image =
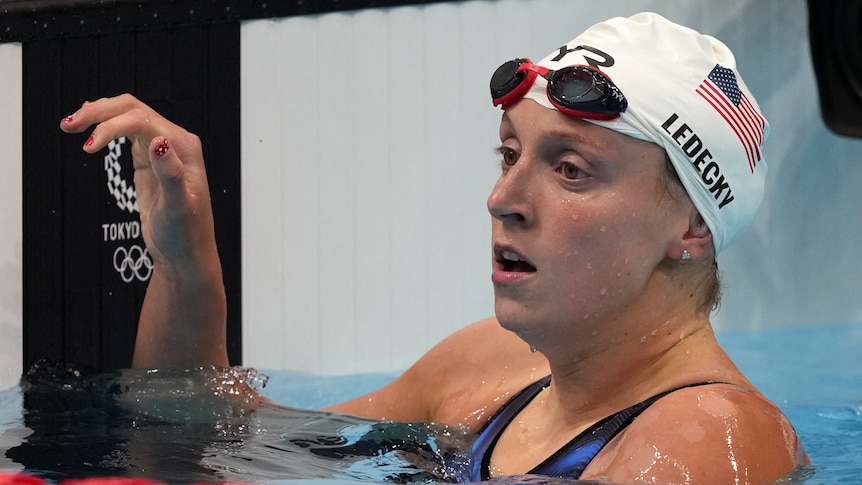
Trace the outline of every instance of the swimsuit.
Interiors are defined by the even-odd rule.
[[[715,382],[703,382],[684,386],[663,392],[597,422],[581,433],[533,469],[527,473],[559,478],[577,479],[589,463],[608,442],[652,404],[663,396],[682,388],[710,384]],[[470,472],[470,480],[476,482],[490,480],[490,460],[493,449],[505,429],[533,398],[550,384],[551,376],[547,376],[524,389],[510,400],[493,416],[480,433],[471,450],[473,461]]]

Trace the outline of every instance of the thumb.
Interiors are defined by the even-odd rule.
[[[162,192],[162,196],[167,199],[167,202],[182,196],[184,176],[183,175],[183,163],[179,158],[174,150],[171,150],[171,145],[167,138],[163,137],[156,137],[150,142],[149,152],[150,164],[154,175],[157,180]]]

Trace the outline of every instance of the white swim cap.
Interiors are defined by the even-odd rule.
[[[691,199],[711,231],[716,251],[720,252],[743,233],[752,220],[762,200],[767,167],[760,147],[769,133],[769,127],[756,102],[737,71],[735,59],[731,51],[719,40],[671,22],[655,13],[641,13],[628,18],[616,18],[596,24],[568,43],[553,52],[537,64],[555,70],[574,64],[586,64],[597,68],[609,76],[626,98],[628,106],[618,118],[610,121],[586,120],[620,133],[657,144],[665,149]],[[547,81],[540,75],[525,96],[550,109],[557,109],[549,102],[546,92]]]

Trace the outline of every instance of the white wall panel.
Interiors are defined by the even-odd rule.
[[[22,372],[23,332],[23,276],[22,171],[22,53],[21,44],[0,44],[0,64],[3,73],[0,77],[0,105],[2,112],[0,119],[0,144],[3,148],[0,157],[0,229],[0,305],[0,389],[4,389],[18,382]]]
[[[771,176],[764,207],[748,234],[719,258],[727,285],[723,306],[714,319],[720,329],[861,320],[862,260],[854,255],[862,236],[857,209],[862,207],[860,141],[836,137],[826,130],[820,118],[807,41],[806,9],[804,0],[662,1],[613,1],[504,0],[462,2],[249,22],[242,28],[244,360],[247,365],[331,374],[402,370],[428,348],[453,330],[493,312],[490,272],[489,218],[483,204],[498,171],[494,149],[500,112],[489,105],[487,79],[500,62],[520,55],[540,58],[594,22],[649,9],[726,41],[737,54],[741,71],[772,123],[773,134],[766,147]]]
[[[492,152],[495,114],[480,95],[469,95],[489,127],[484,138],[458,135],[474,124],[472,119],[451,116],[462,110],[460,44],[460,6],[441,5],[428,8],[403,8],[249,23],[243,28],[243,191],[248,194],[244,201],[244,351],[246,364],[334,373],[403,369],[429,346],[458,327],[493,313],[488,278],[488,220],[483,201],[497,170]],[[261,202],[280,199],[280,205],[261,208]],[[455,26],[455,35],[437,25],[442,22]],[[279,143],[260,142],[262,132]],[[262,100],[259,93],[279,93]],[[265,190],[281,191],[267,197]],[[249,73],[258,64],[264,69]]]

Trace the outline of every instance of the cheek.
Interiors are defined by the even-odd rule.
[[[561,237],[572,242],[576,246],[584,250],[620,250],[634,242],[638,242],[633,246],[641,246],[645,236],[654,229],[649,217],[649,211],[636,204],[623,203],[613,196],[608,196],[611,203],[601,205],[595,208],[577,207],[575,202],[565,201],[557,216],[552,222]]]
[[[552,222],[557,229],[551,232],[561,263],[566,266],[566,270],[591,278],[591,284],[600,292],[599,297],[604,298],[612,296],[613,289],[626,279],[635,278],[642,279],[664,254],[664,246],[660,236],[665,230],[652,213],[655,207],[649,209],[633,204],[609,204],[593,211],[582,211],[565,210]]]
[[[678,214],[672,214],[673,205],[654,200],[655,194],[641,194],[639,198],[633,200],[629,199],[623,203],[615,206],[607,224],[606,229],[616,241],[619,248],[628,248],[632,253],[645,255],[657,250],[662,253],[673,222],[678,218]]]
[[[577,295],[584,296],[583,290],[587,290],[590,298],[608,298],[616,285],[616,281],[631,274],[631,266],[633,259],[626,247],[625,243],[629,238],[625,233],[629,221],[612,217],[608,217],[601,211],[590,213],[582,211],[577,213],[570,213],[551,222],[557,227],[548,233],[548,239],[556,249],[559,266],[563,278],[581,288]]]

